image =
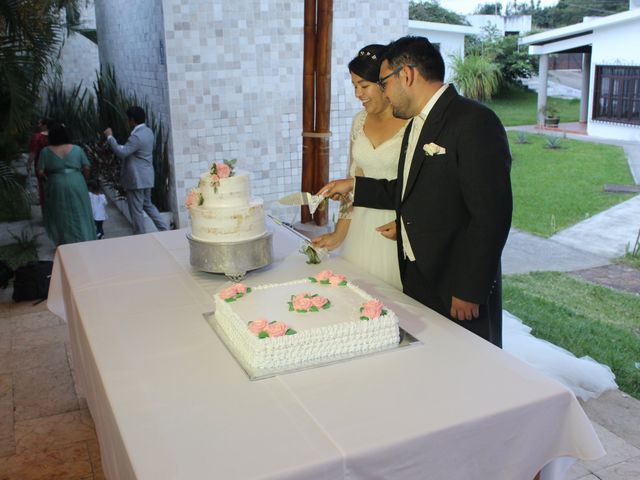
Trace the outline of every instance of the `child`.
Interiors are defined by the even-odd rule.
[[[104,238],[103,221],[107,219],[106,211],[105,209],[107,202],[105,195],[100,192],[99,182],[96,180],[90,180],[88,183],[89,195],[91,203],[96,229],[98,239]]]

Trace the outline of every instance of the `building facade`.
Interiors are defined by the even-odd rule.
[[[188,226],[187,213],[182,203],[188,190],[196,186],[199,177],[213,161],[237,158],[237,168],[251,172],[253,195],[264,198],[266,209],[288,221],[299,220],[299,208],[279,206],[277,199],[301,188],[302,156],[302,95],[304,3],[281,0],[251,0],[240,2],[217,0],[96,0],[96,19],[101,65],[113,65],[119,85],[147,101],[168,127],[171,158],[172,211],[177,226]],[[351,119],[361,107],[355,97],[346,65],[362,46],[372,43],[386,43],[407,33],[408,7],[406,0],[375,0],[364,3],[336,0],[333,11],[332,76],[330,178],[343,177],[346,172]]]

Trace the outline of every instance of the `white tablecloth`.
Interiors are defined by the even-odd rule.
[[[104,470],[109,479],[362,479],[531,480],[538,471],[557,457],[598,458],[605,452],[575,397],[564,387],[395,290],[369,278],[343,260],[334,257],[317,266],[306,265],[304,256],[293,253],[299,242],[279,228],[274,232],[275,262],[271,267],[250,273],[245,280],[248,285],[302,278],[328,267],[369,291],[374,292],[397,313],[402,327],[421,340],[424,344],[258,381],[250,381],[201,315],[213,309],[212,293],[228,282],[222,276],[193,271],[189,264],[189,250],[184,231],[165,232],[62,246],[57,250],[48,301],[49,309],[68,320],[76,378],[87,399],[98,433]],[[562,468],[546,467],[542,478],[562,478]]]

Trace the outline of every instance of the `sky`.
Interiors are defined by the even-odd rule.
[[[443,7],[460,14],[471,14],[475,10],[477,6],[486,3],[495,3],[491,0],[439,0],[439,4]],[[548,7],[557,4],[558,0],[541,0],[541,7]],[[506,4],[509,3],[505,0],[502,0],[503,8],[503,13],[506,9]],[[523,0],[519,0],[520,4]],[[526,1],[528,4],[528,0],[524,0]]]

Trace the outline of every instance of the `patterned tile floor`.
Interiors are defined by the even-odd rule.
[[[93,421],[84,401],[75,391],[68,340],[68,330],[65,322],[48,311],[45,302],[33,306],[30,302],[13,303],[10,298],[11,289],[0,291],[0,480],[100,480],[105,478],[101,465],[99,448]]]

